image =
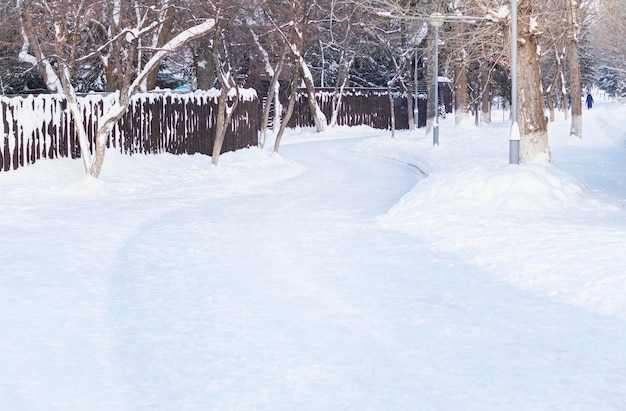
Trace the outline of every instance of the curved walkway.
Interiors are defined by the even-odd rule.
[[[618,410],[626,404],[626,335],[623,322],[532,295],[502,283],[450,254],[430,249],[417,238],[380,228],[377,219],[420,179],[417,171],[402,164],[350,154],[351,140],[288,145],[281,150],[284,157],[298,161],[308,168],[301,175],[226,198],[201,196],[205,186],[181,187],[181,193],[149,190],[133,192],[134,185],[122,186],[129,191],[106,197],[107,184],[84,179],[80,188],[94,190],[88,200],[68,197],[57,203],[4,203],[7,229],[0,253],[0,324],[4,329],[0,345],[0,409],[23,410],[452,410]],[[185,164],[185,173],[204,173]]]
[[[112,319],[119,346],[115,354],[119,362],[130,409],[352,409],[356,410],[405,409],[584,409],[609,408],[626,403],[623,324],[533,296],[499,283],[450,256],[424,248],[415,238],[378,228],[377,216],[390,208],[418,179],[415,171],[397,163],[349,155],[350,141],[286,145],[282,155],[302,162],[308,169],[302,176],[238,197],[212,200],[145,225],[130,243],[120,261],[125,271],[146,274],[117,276],[113,281]],[[162,235],[174,235],[180,248],[166,251],[159,246]],[[150,276],[151,268],[160,273],[165,265],[168,275]]]

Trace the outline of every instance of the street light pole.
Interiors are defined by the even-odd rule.
[[[511,96],[511,126],[509,150],[509,164],[519,164],[520,157],[519,153],[520,147],[520,134],[517,116],[518,110],[517,97],[518,93],[517,86],[517,48],[518,38],[517,25],[518,21],[517,16],[517,0],[511,0],[512,11],[511,14]]]
[[[434,40],[435,44],[434,49],[434,60],[433,64],[434,68],[434,97],[433,95],[435,109],[435,113],[433,129],[433,145],[439,145],[439,103],[438,88],[439,84],[438,79],[438,56],[439,52],[438,48],[439,38],[439,29],[443,24],[443,14],[436,12],[431,14],[430,22],[434,29],[435,33]]]

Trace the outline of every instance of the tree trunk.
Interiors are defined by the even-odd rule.
[[[338,74],[332,101],[332,110],[330,126],[334,128],[337,124],[339,111],[341,106],[342,99],[346,85],[348,84],[350,70],[354,61],[354,57],[349,60],[345,60],[345,51],[343,51],[340,60]]]
[[[69,77],[69,72],[62,61],[60,64],[60,81],[62,85],[62,90],[67,102],[72,118],[76,134],[77,134],[83,166],[86,173],[90,172],[90,168],[92,163],[92,159],[89,147],[89,141],[85,127],[82,114],[78,103],[76,93]]]
[[[195,61],[195,66],[197,89],[204,90],[209,90],[215,86],[216,75],[215,74],[216,69],[212,58],[211,51],[207,44],[198,46],[198,51],[194,57]]]
[[[435,91],[434,86],[435,79],[437,78],[434,69],[434,64],[432,56],[434,55],[434,29],[431,25],[429,29],[433,31],[431,35],[428,36],[428,41],[429,45],[427,49],[431,50],[428,58],[426,78],[427,84],[427,99],[426,122],[426,126],[425,135],[429,135],[433,133],[433,128],[435,116],[435,110],[438,105],[434,100]]]
[[[563,107],[564,116],[564,120],[567,121],[569,117],[569,110],[570,108],[568,102],[567,91],[565,86],[566,82],[565,82],[563,70],[561,70],[560,84],[561,86],[561,99]]]
[[[480,121],[485,124],[491,124],[491,102],[492,104],[491,95],[491,87],[489,70],[489,66],[486,62],[481,65],[481,78],[482,82],[481,93],[481,100]]]
[[[392,82],[388,82],[388,95],[390,107],[390,121],[391,137],[395,139],[395,131],[396,127],[395,120],[395,110],[394,103],[391,86],[392,86]]]
[[[95,149],[93,160],[88,172],[93,177],[98,178],[100,174],[103,165],[109,136],[111,131],[115,125],[124,114],[128,107],[128,102],[124,103],[126,104],[118,103],[113,107],[114,113],[108,113],[104,122],[98,129],[94,143]]]
[[[212,157],[211,162],[214,166],[218,164],[219,158],[225,135],[226,127],[226,119],[228,92],[228,88],[222,88],[218,100],[218,106],[216,122],[216,128],[213,147],[212,152]]]
[[[582,139],[582,111],[580,69],[576,35],[578,25],[577,18],[578,2],[575,0],[567,0],[567,16],[568,20],[567,41],[567,53],[569,65],[570,85],[571,117],[571,123],[570,134]]]
[[[415,130],[416,126],[415,112],[414,101],[413,85],[410,81],[406,87],[407,103],[408,118],[409,126],[409,130]]]
[[[546,104],[548,105],[549,115],[549,122],[553,122],[555,121],[554,102],[552,97],[553,95],[551,88],[546,93]]]
[[[165,14],[162,25],[160,26],[156,40],[155,50],[157,50],[168,42],[166,41],[171,37],[171,33],[173,26],[176,7],[170,6],[163,13]],[[157,79],[158,73],[160,66],[156,66],[146,77],[146,90],[153,90]]]
[[[550,115],[550,122],[555,122],[555,106],[553,98],[554,92],[559,80],[562,76],[562,64],[561,66],[562,58],[559,54],[555,45],[555,51],[556,69],[554,78],[546,93],[546,97]]]
[[[455,99],[455,124],[460,124],[470,116],[467,81],[467,73],[466,66],[463,55],[464,51],[462,50],[457,53],[457,57],[455,60],[455,79],[454,83]]]
[[[259,144],[260,148],[264,148],[267,134],[267,126],[269,119],[270,109],[272,104],[272,100],[274,100],[274,106],[275,114],[280,108],[280,104],[276,104],[276,100],[275,97],[278,96],[279,90],[279,77],[283,67],[287,52],[287,48],[285,46],[278,63],[276,69],[272,70],[272,76],[265,104],[263,108],[263,115],[261,125],[261,138]],[[270,64],[268,60],[266,64]]]
[[[311,73],[303,58],[300,57],[299,67],[301,75],[306,87],[308,98],[308,102],[310,110],[317,132],[322,132],[326,130],[327,124],[327,118],[320,108],[315,96],[315,89]]]
[[[274,146],[274,152],[278,153],[283,134],[292,115],[294,109],[297,93],[297,89],[299,78],[299,72],[298,61],[296,61],[292,75],[291,87],[289,100],[288,105],[283,121],[282,121],[278,132],[276,138]]]
[[[239,90],[235,80],[232,77],[232,71],[228,65],[226,72],[222,69],[219,52],[218,53],[221,36],[221,32],[219,24],[215,31],[213,42],[213,46],[212,57],[213,63],[216,68],[216,76],[221,88],[218,100],[218,108],[216,124],[216,128],[211,163],[216,166],[218,163],[226,132],[231,121],[232,115],[239,101]],[[228,103],[229,94],[233,88],[236,92],[232,107]]]
[[[541,80],[539,58],[537,47],[538,41],[536,33],[532,31],[529,22],[533,14],[529,2],[525,1],[519,8],[519,19],[520,25],[518,47],[518,63],[517,67],[518,87],[518,122],[520,130],[520,163],[527,163],[538,161],[550,161],[550,152],[548,142],[547,124],[544,114],[543,94],[540,86]]]
[[[239,90],[235,86],[236,93],[232,105],[228,105],[228,98],[231,88],[223,86],[218,101],[218,109],[214,142],[211,163],[217,166],[225,138],[225,135],[231,122],[232,115],[239,101]]]
[[[23,45],[19,55],[19,60],[31,65],[36,68],[49,91],[59,93],[63,91],[63,86],[59,77],[54,70],[50,62],[44,54],[40,46],[33,23],[31,15],[28,10],[20,10],[20,21],[23,41]],[[34,55],[29,54],[29,48],[32,48]]]

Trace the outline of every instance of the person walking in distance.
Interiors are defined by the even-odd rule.
[[[587,95],[586,100],[587,108],[590,109],[592,108],[594,101],[592,96],[590,92],[588,92]]]

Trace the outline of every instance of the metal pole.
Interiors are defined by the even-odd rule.
[[[519,164],[520,158],[519,152],[520,150],[520,134],[517,116],[518,105],[517,100],[518,93],[517,86],[517,54],[518,34],[517,27],[518,23],[517,14],[517,0],[511,0],[512,11],[511,15],[512,19],[511,24],[511,105],[511,126],[509,150],[509,164]]]
[[[434,55],[434,103],[435,115],[433,129],[433,145],[439,145],[439,107],[438,84],[438,56],[439,28],[439,24],[434,24],[435,31],[435,35],[434,42],[435,40]]]

